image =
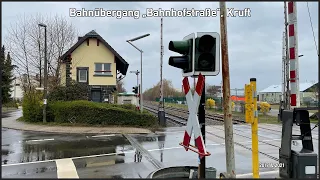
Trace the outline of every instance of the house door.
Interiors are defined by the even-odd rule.
[[[92,90],[91,95],[91,100],[94,102],[101,102],[101,91],[99,90]]]

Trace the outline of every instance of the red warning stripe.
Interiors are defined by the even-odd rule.
[[[294,13],[293,12],[293,1],[289,1],[291,2],[288,2],[288,14]]]
[[[293,71],[290,71],[290,82],[295,82],[296,75],[296,71],[295,70],[291,70]]]
[[[296,106],[296,94],[292,94],[290,95],[291,101],[291,106]]]
[[[294,36],[294,24],[290,24],[288,30],[289,28],[289,37]]]
[[[289,59],[291,60],[295,60],[295,48],[293,47],[289,49]]]
[[[183,145],[189,147],[190,143],[191,137],[188,133],[189,132],[185,131],[183,142]],[[188,151],[188,148],[185,148],[186,151]]]
[[[186,95],[189,91],[190,89],[188,78],[189,77],[185,77],[183,80],[183,88]]]
[[[199,96],[203,95],[202,94],[202,92],[204,84],[204,76],[200,73],[198,77],[198,79],[196,87],[196,91]]]

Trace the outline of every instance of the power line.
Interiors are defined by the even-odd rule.
[[[313,26],[311,17],[309,8],[308,3],[309,2],[305,2],[307,3],[307,6],[309,17],[310,22],[313,35],[315,46],[317,53],[318,57],[319,55],[318,50],[315,37]]]

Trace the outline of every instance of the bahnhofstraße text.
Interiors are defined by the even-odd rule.
[[[166,10],[159,8],[160,9],[147,8],[145,12],[138,10],[106,10],[102,8],[96,8],[93,10],[88,10],[84,8],[80,9],[73,8],[69,8],[69,16],[72,17],[114,17],[118,19],[126,17],[130,17],[136,19],[140,18],[157,17],[220,17],[220,8],[214,9],[207,8],[203,10],[190,9],[184,8],[181,10],[177,10],[173,8]],[[227,8],[226,15],[228,17],[251,17],[251,8],[238,9],[232,8]]]

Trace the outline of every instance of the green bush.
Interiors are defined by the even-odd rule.
[[[128,108],[135,108],[134,106],[125,105],[116,105],[112,104],[98,103],[86,101],[59,101],[61,102],[56,102],[51,105],[55,117],[54,121],[60,123],[71,123],[89,124],[112,125],[142,126],[150,127],[157,124],[157,118],[151,114],[147,113],[139,114],[141,113]],[[123,107],[128,107],[124,109]]]
[[[43,96],[42,92],[32,91],[27,92],[29,93],[25,93],[22,104],[23,112],[23,117],[24,121],[31,122],[42,122],[43,120]],[[54,120],[53,114],[51,110],[50,106],[47,106],[47,122],[50,122]]]

